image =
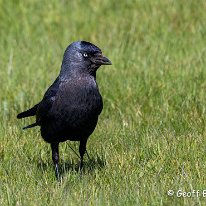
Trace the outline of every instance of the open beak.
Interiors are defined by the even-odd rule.
[[[101,54],[97,55],[94,59],[94,63],[98,65],[112,65],[112,62],[106,57]]]

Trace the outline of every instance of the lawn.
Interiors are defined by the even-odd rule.
[[[58,0],[42,1],[38,0],[24,1],[0,1],[0,144],[0,205],[43,205],[174,205],[206,205],[206,101],[206,2],[190,0],[169,0],[145,1],[141,0],[127,1],[102,0],[86,1],[80,0],[72,1]],[[91,136],[88,142],[88,151],[90,159],[85,155],[85,166],[81,175],[78,170],[79,159],[71,149],[78,151],[78,142],[68,142],[60,144],[62,182],[59,184],[55,179],[54,170],[51,158],[50,146],[43,141],[38,128],[22,131],[23,126],[34,122],[34,117],[21,121],[16,119],[17,113],[32,106],[40,100],[48,87],[55,79],[59,72],[64,51],[68,44],[77,40],[85,40],[93,43],[100,47],[105,55],[112,61],[113,65],[109,67],[101,67],[97,74],[97,80],[104,102],[104,108],[95,131]]]

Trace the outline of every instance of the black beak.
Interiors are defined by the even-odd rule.
[[[101,54],[97,56],[96,56],[93,61],[95,64],[100,65],[112,65],[112,62],[106,57]]]

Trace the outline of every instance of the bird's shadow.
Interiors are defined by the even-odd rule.
[[[78,161],[72,161],[72,160],[65,162],[59,164],[59,168],[60,176],[63,177],[64,175],[65,174],[72,171],[78,173],[82,174],[89,173],[93,173],[94,170],[99,170],[103,169],[106,165],[106,161],[104,158],[104,157],[97,155],[97,156],[89,158],[87,158],[84,162],[82,170],[80,170],[80,160]],[[37,162],[37,166],[39,170],[40,170],[44,173],[45,172],[50,168],[54,169],[53,163],[48,160],[47,162],[41,160]]]

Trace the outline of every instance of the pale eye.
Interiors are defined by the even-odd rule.
[[[83,53],[84,58],[85,57],[88,57],[88,54],[87,53]]]

